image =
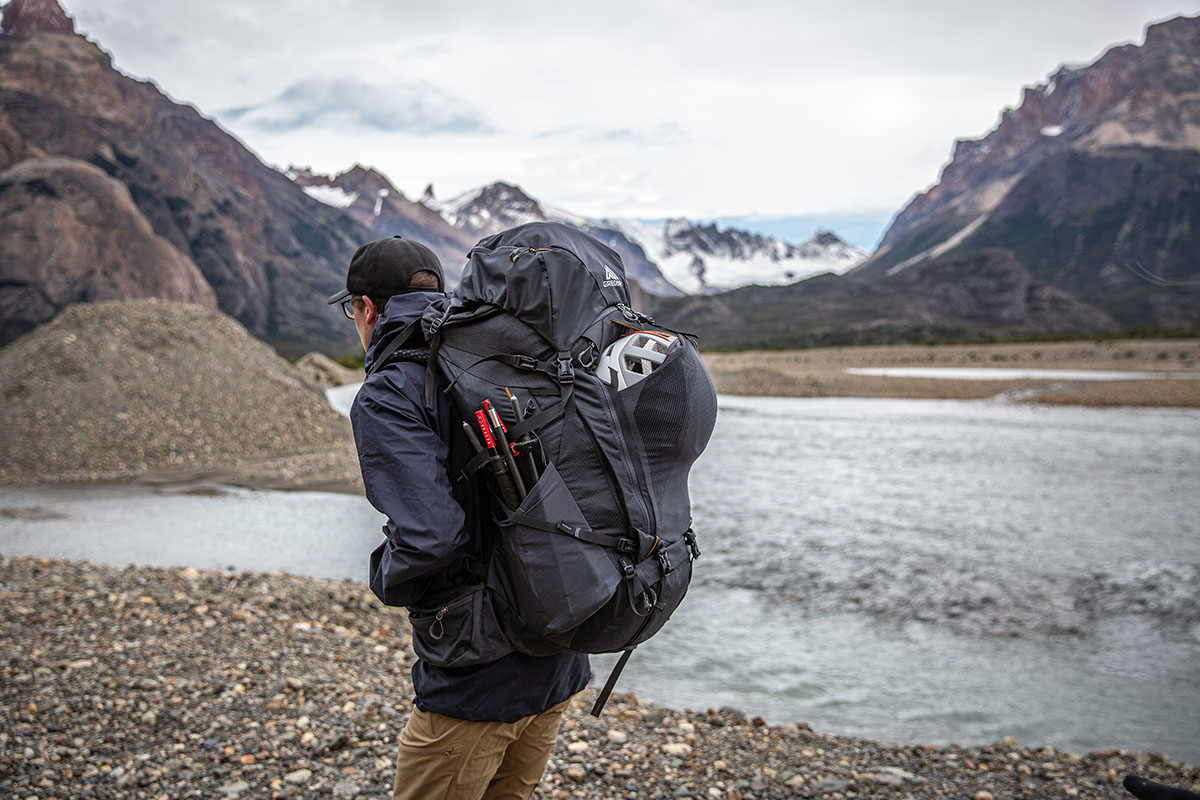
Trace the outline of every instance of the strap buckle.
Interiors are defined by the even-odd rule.
[[[688,548],[690,559],[694,561],[700,557],[701,553],[697,543],[696,537],[693,531],[690,528],[684,533],[683,538]]]
[[[577,526],[573,526],[564,521],[558,523],[557,528],[564,533],[578,539],[582,533],[581,529]]]
[[[536,369],[538,363],[536,359],[530,356],[521,354],[517,354],[513,356],[513,366],[521,370],[532,371]]]
[[[570,353],[563,354],[559,354],[557,361],[557,377],[560,384],[574,383],[574,370]]]
[[[621,558],[618,563],[624,578],[630,580],[634,578],[636,574],[633,564],[628,561],[627,559]]]

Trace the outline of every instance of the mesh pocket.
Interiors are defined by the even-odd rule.
[[[466,594],[436,608],[429,609],[409,608],[409,618],[413,631],[413,646],[418,656],[433,665],[446,668],[473,666],[492,662],[514,651],[498,624],[489,589],[480,585],[469,588]]]
[[[611,598],[621,579],[604,547],[561,532],[554,532],[520,522],[521,516],[551,526],[566,525],[591,535],[591,531],[570,491],[553,465],[549,464],[512,518],[501,522],[498,551],[504,564],[516,611],[532,632],[545,637],[552,637],[572,630],[585,621]]]

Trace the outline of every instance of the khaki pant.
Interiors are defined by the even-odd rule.
[[[393,800],[527,800],[539,782],[557,737],[561,717],[569,702],[565,701],[542,713],[526,717],[513,723],[466,721],[415,709],[400,737],[397,770]]]

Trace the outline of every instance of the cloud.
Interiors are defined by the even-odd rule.
[[[586,143],[609,142],[626,142],[651,145],[671,145],[685,142],[688,138],[681,126],[675,123],[663,123],[650,128],[607,128],[578,125],[561,127],[537,132],[534,137],[541,139],[567,139]]]
[[[334,127],[425,136],[444,134],[491,133],[495,130],[482,113],[462,99],[431,83],[424,81],[398,81],[383,88],[349,77],[307,79],[293,83],[276,98],[260,104],[228,109],[218,113],[218,118],[265,131],[277,132]]]

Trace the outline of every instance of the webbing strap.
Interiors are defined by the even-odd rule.
[[[617,548],[619,540],[612,537],[596,533],[586,529],[571,525],[565,522],[553,523],[528,516],[518,512],[511,512],[508,518],[513,521],[522,525],[549,532],[570,536],[581,541],[609,548]]]
[[[420,317],[407,325],[394,337],[384,347],[374,361],[371,367],[366,373],[368,377],[381,369],[398,350],[407,343],[421,323]]]
[[[610,696],[621,673],[635,648],[629,648],[623,652],[623,654],[614,667],[609,676],[590,713],[595,717],[599,717],[603,708]]]
[[[519,441],[528,433],[544,426],[564,416],[573,397],[573,384],[567,384],[563,389],[560,402],[531,416],[526,417],[524,421],[509,428],[507,435],[510,441]]]

